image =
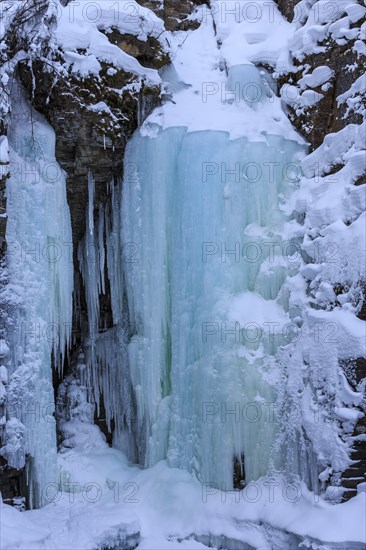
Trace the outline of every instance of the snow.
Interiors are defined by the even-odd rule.
[[[310,238],[305,239],[304,248],[311,257],[319,256],[319,246],[323,251],[322,277],[334,283],[344,283],[360,280],[366,262],[364,226],[365,194],[362,186],[356,187],[352,184],[366,169],[365,140],[365,123],[361,125],[350,124],[340,131],[326,136],[322,145],[302,161],[302,168],[304,175],[303,183],[294,197],[296,211],[306,211],[307,226]],[[336,164],[344,165],[336,174],[325,175]]]
[[[335,41],[339,41],[344,37],[351,39],[360,37],[360,28],[349,28],[351,24],[358,22],[363,16],[365,9],[359,2],[348,0],[338,0],[336,4],[332,5],[326,0],[318,0],[311,3],[307,19],[304,25],[300,26],[289,40],[289,48],[299,60],[302,60],[306,54],[319,53],[325,50],[325,46],[321,45],[329,36]]]
[[[249,140],[264,141],[267,134],[282,135],[288,139],[303,143],[302,139],[292,127],[282,109],[280,99],[274,95],[263,74],[259,75],[252,62],[255,56],[235,58],[231,55],[239,49],[229,45],[226,50],[217,48],[217,37],[214,32],[212,16],[208,11],[204,22],[197,30],[188,33],[183,41],[180,33],[176,33],[172,38],[174,81],[173,86],[177,87],[177,80],[183,88],[174,93],[174,102],[169,101],[162,107],[155,110],[142,125],[141,134],[153,136],[157,125],[163,128],[184,126],[191,132],[207,130],[224,131],[228,132],[232,140],[245,135]],[[262,62],[267,63],[266,53],[263,49]],[[240,24],[233,24],[230,28],[233,33]],[[171,85],[169,80],[165,84],[168,93]],[[224,67],[229,66],[229,79]],[[171,68],[168,78],[173,73]],[[272,23],[269,28],[275,28]]]
[[[350,501],[340,505],[327,504],[306,489],[305,485],[296,479],[291,487],[282,478],[262,479],[240,492],[224,493],[214,487],[203,485],[187,472],[169,467],[164,460],[148,470],[129,467],[126,458],[117,450],[107,449],[99,452],[73,451],[59,458],[62,469],[69,472],[69,490],[65,484],[62,491],[50,493],[50,503],[42,509],[21,513],[7,505],[0,504],[1,524],[1,547],[5,550],[43,550],[72,548],[76,550],[92,549],[115,538],[118,532],[132,536],[137,533],[141,540],[138,549],[166,548],[171,550],[208,548],[198,541],[208,536],[222,536],[230,540],[249,544],[256,548],[268,548],[269,542],[266,525],[296,535],[299,541],[304,539],[332,543],[347,542],[349,548],[361,548],[365,540],[364,527],[365,493],[361,493]]]
[[[86,366],[82,362],[84,358],[84,354],[80,354],[78,363],[73,374],[67,376],[59,386],[56,405],[56,413],[58,422],[60,438],[62,436],[62,442],[59,447],[60,454],[67,452],[69,449],[77,447],[79,450],[102,449],[108,448],[105,437],[99,429],[93,422],[95,406],[88,402],[86,386],[82,384],[80,379],[83,370]]]
[[[275,300],[266,300],[261,296],[252,292],[245,292],[238,295],[232,300],[229,319],[232,321],[237,321],[242,326],[243,326],[251,322],[263,327],[269,322],[283,325],[290,320]]]
[[[360,125],[350,124],[343,129],[336,133],[327,134],[322,145],[304,159],[302,166],[305,177],[310,178],[316,176],[322,176],[326,170],[335,164],[342,163],[342,161],[347,160],[357,152],[365,150],[364,143],[364,139],[366,128],[366,123]],[[361,175],[363,166],[361,164],[357,175]],[[362,152],[360,157],[364,156]]]
[[[362,98],[366,91],[366,75],[361,75],[351,86],[349,90],[343,94],[339,95],[337,99],[339,104],[346,102],[349,108],[349,111],[359,112],[361,114],[365,114],[365,110],[362,104]]]
[[[150,10],[139,5],[133,0],[119,0],[109,6],[96,3],[86,4],[82,2],[71,2],[66,7],[57,2],[57,25],[54,35],[56,44],[64,53],[64,58],[73,71],[84,77],[90,74],[98,75],[101,68],[101,62],[110,63],[115,67],[145,78],[152,83],[159,84],[161,80],[156,70],[142,67],[137,60],[109,41],[105,33],[115,27],[123,34],[132,34],[141,40],[146,40],[149,35],[160,38],[163,47],[167,48],[162,36],[164,32],[163,22]],[[86,54],[80,55],[77,50],[85,50]]]
[[[366,13],[366,8],[361,5],[357,3],[350,3],[345,7],[345,11],[350,19],[351,22],[354,23],[358,21],[364,17]]]
[[[1,502],[0,505],[0,520],[1,524],[0,543],[2,548],[26,548],[30,550],[34,550],[42,548],[47,538],[49,531],[46,527],[42,528],[34,524],[32,520],[11,506],[6,505]]]
[[[232,5],[224,0],[213,0],[212,5],[212,12],[217,31],[217,40],[221,42],[220,53],[226,64],[230,67],[237,65],[252,63],[259,64],[267,64],[275,67],[279,71],[288,64],[287,51],[287,44],[294,31],[294,27],[281,15],[275,2],[261,0],[256,3],[245,0],[238,1]]]
[[[0,340],[0,357],[4,357],[7,356],[9,352],[9,348],[5,340],[1,339]]]
[[[303,89],[307,86],[312,87],[316,87],[321,85],[328,81],[333,75],[333,71],[326,66],[317,66],[311,74],[307,74],[302,77],[298,82]]]
[[[0,136],[0,163],[8,163],[9,161],[9,151],[8,140],[6,136]]]

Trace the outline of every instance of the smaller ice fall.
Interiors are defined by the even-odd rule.
[[[8,267],[10,282],[8,290],[12,297],[9,322],[11,327],[10,365],[8,395],[10,405],[8,409],[9,418],[6,427],[6,451],[9,464],[17,468],[24,466],[25,454],[29,454],[28,470],[31,504],[37,507],[45,503],[42,494],[48,484],[58,483],[56,429],[54,414],[54,397],[51,362],[57,368],[62,369],[63,358],[70,343],[72,320],[73,267],[71,226],[66,194],[65,176],[55,159],[55,137],[52,129],[41,116],[31,110],[20,86],[14,81],[12,123],[9,136],[10,158],[13,169],[7,184],[8,218],[6,238]]]

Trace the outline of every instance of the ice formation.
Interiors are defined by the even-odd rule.
[[[8,397],[6,433],[6,444],[3,452],[12,467],[20,468],[24,465],[25,455],[29,455],[28,468],[31,504],[37,506],[42,505],[42,490],[48,484],[57,480],[56,441],[51,361],[60,368],[71,338],[73,274],[71,223],[66,196],[65,176],[55,159],[55,137],[52,129],[41,116],[31,110],[19,86],[14,81],[13,92],[13,105],[11,129],[9,133],[11,176],[7,183],[8,219],[6,236],[9,283],[6,292],[11,294],[11,309],[7,335],[10,342]]]
[[[257,479],[267,472],[275,427],[269,416],[274,400],[274,390],[265,378],[274,375],[272,357],[281,341],[282,330],[291,318],[286,303],[279,294],[286,274],[283,264],[281,235],[285,219],[280,206],[296,185],[296,177],[283,179],[284,168],[295,161],[302,147],[279,136],[267,135],[265,143],[248,142],[245,138],[231,140],[225,132],[208,131],[187,133],[184,127],[161,131],[153,138],[136,135],[127,148],[126,163],[137,166],[136,181],[125,181],[122,214],[124,243],[140,243],[136,262],[126,262],[126,284],[130,320],[136,331],[129,346],[130,375],[139,413],[138,422],[144,426],[147,445],[145,465],[150,466],[167,455],[170,465],[195,471],[202,481],[221,483],[228,489],[232,488],[233,457],[244,455],[246,481]],[[276,243],[277,249],[273,258],[269,254]],[[271,335],[269,329],[272,322],[276,334]],[[159,157],[161,150],[170,153]]]

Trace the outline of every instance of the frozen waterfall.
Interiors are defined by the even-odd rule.
[[[56,434],[54,412],[54,392],[52,384],[52,352],[55,366],[62,367],[63,357],[71,338],[73,273],[71,224],[66,195],[65,175],[55,160],[55,134],[40,114],[32,111],[19,86],[14,82],[12,120],[9,134],[11,175],[7,183],[8,218],[6,238],[7,244],[7,259],[10,283],[8,291],[12,295],[13,306],[10,312],[8,335],[11,346],[6,433],[6,457],[10,465],[19,468],[23,467],[27,455],[28,476],[30,489],[30,503],[34,506],[41,506],[48,491],[55,491],[53,484],[57,483],[56,446]]]
[[[79,258],[86,285],[89,318],[96,322],[98,290],[103,284],[100,265],[107,261],[115,328],[93,338],[89,349],[90,385],[97,399],[103,394],[108,420],[116,420],[115,444],[147,467],[166,457],[170,465],[195,472],[201,481],[218,484],[224,489],[232,489],[234,474],[247,482],[268,473],[268,469],[283,466],[284,457],[270,454],[276,433],[276,384],[280,383],[281,373],[274,356],[279,345],[290,343],[296,311],[292,311],[282,284],[297,268],[292,259],[297,249],[285,236],[285,227],[292,219],[285,206],[298,183],[298,162],[304,150],[288,124],[289,138],[273,131],[273,118],[266,120],[269,101],[276,102],[263,72],[250,64],[233,67],[229,72],[225,97],[217,100],[230,117],[239,116],[241,138],[231,135],[223,119],[222,129],[202,130],[169,123],[169,106],[151,117],[126,146],[124,185],[112,188],[111,210],[99,208],[101,225],[96,231],[89,222]],[[91,274],[87,262],[85,246],[91,238],[100,256]],[[201,105],[209,116],[213,116],[215,105]],[[91,178],[89,184],[89,201],[93,201]],[[158,124],[161,113],[167,125]],[[118,364],[118,377],[113,364]]]
[[[127,149],[126,166],[136,166],[135,182],[125,178],[122,213],[124,246],[135,244],[137,252],[135,261],[125,261],[125,271],[130,321],[137,331],[129,344],[130,375],[139,413],[138,420],[144,427],[147,444],[145,466],[151,465],[167,456],[171,465],[195,471],[202,481],[220,483],[229,490],[233,485],[233,457],[244,457],[245,481],[254,480],[267,473],[275,430],[273,411],[275,392],[269,380],[275,376],[273,356],[279,344],[284,343],[283,329],[292,319],[280,290],[287,274],[281,236],[285,218],[280,206],[296,184],[294,176],[284,178],[284,169],[294,162],[300,146],[295,142],[268,134],[262,143],[250,142],[244,138],[231,140],[227,133],[215,131],[187,132],[184,127],[159,131],[154,139],[135,134]]]

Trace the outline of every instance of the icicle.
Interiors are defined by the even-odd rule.
[[[84,282],[88,312],[89,328],[89,334],[92,340],[97,333],[99,328],[99,295],[105,292],[105,245],[104,238],[105,234],[104,211],[104,206],[100,204],[98,210],[98,227],[96,233],[94,227],[94,201],[95,183],[93,175],[89,171],[88,178],[88,201],[86,230],[84,238],[79,242],[77,254],[81,272]]]
[[[101,203],[99,205],[98,230],[98,244],[99,258],[100,280],[100,287],[103,294],[105,293],[105,251],[104,238],[105,230],[104,226],[105,220],[105,209]]]
[[[89,170],[88,177],[88,229],[91,235],[93,235],[94,229],[94,202],[95,182],[92,174]]]
[[[57,478],[55,422],[53,417],[54,397],[52,382],[51,357],[53,348],[56,365],[62,366],[63,357],[71,339],[73,275],[71,223],[66,194],[65,175],[55,160],[55,136],[53,130],[41,116],[34,111],[31,118],[30,108],[18,85],[14,83],[14,101],[9,136],[11,166],[15,168],[7,182],[7,200],[8,220],[6,237],[8,246],[7,257],[9,276],[16,301],[12,308],[12,329],[9,339],[11,350],[7,404],[9,419],[7,423],[5,454],[10,465],[19,468],[23,466],[25,455],[29,455],[28,468],[34,507],[42,505],[42,491],[47,483],[56,482]],[[34,414],[38,409],[40,413],[37,422]],[[24,168],[21,172],[17,169],[20,165]]]
[[[111,205],[98,204],[98,227],[95,233],[91,206],[94,201],[94,180],[92,174],[89,174],[88,186],[89,192],[89,200],[85,235],[78,248],[78,257],[80,268],[84,282],[89,322],[89,340],[86,346],[86,368],[83,374],[83,380],[96,407],[99,415],[101,399],[104,404],[108,429],[112,430],[112,421],[114,421],[114,438],[116,444],[124,440],[126,429],[132,441],[131,431],[135,416],[135,411],[128,367],[128,348],[129,328],[128,317],[123,309],[122,247],[120,236],[120,204],[119,195],[115,193],[113,180],[110,185]],[[99,310],[99,295],[105,292],[105,270],[107,266],[110,287],[114,327],[106,330],[101,325]],[[133,442],[130,444],[131,458],[135,458]],[[93,259],[89,252],[93,250]]]

